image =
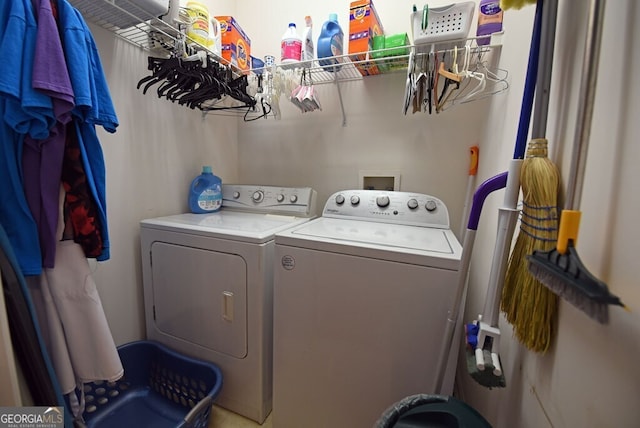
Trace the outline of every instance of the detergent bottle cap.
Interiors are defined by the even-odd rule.
[[[331,21],[338,22],[338,17],[336,13],[331,13],[329,16],[329,20]]]
[[[212,167],[207,165],[202,167],[202,173],[212,173]]]
[[[293,27],[296,28],[296,24],[292,22],[288,24],[289,27]]]

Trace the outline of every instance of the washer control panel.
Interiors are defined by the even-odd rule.
[[[418,226],[450,229],[449,216],[446,205],[438,198],[424,194],[405,192],[369,190],[344,190],[333,194],[327,201],[322,212],[323,217],[348,218],[363,220],[394,223]]]
[[[233,184],[223,184],[223,208],[228,209],[233,209],[245,211],[292,215],[307,217],[315,216],[316,206],[317,192],[311,188],[305,187],[301,188],[295,187],[293,188],[287,187]]]

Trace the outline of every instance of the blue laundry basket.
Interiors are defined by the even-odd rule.
[[[154,341],[138,341],[119,346],[118,350],[124,369],[124,377],[115,382],[99,382],[85,384],[85,398],[86,402],[84,418],[89,428],[146,428],[207,428],[210,416],[212,404],[222,386],[222,374],[219,368],[214,364],[184,356]]]

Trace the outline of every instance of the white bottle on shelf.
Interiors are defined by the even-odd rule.
[[[302,50],[301,59],[306,67],[311,67],[313,63],[315,56],[315,48],[312,33],[312,20],[310,16],[305,16],[305,28],[303,32],[302,41]]]
[[[301,60],[302,44],[302,40],[297,32],[295,23],[289,23],[288,29],[283,35],[281,43],[281,64],[285,65],[298,62]]]

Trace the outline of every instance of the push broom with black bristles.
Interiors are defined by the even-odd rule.
[[[585,72],[582,78],[580,92],[580,102],[577,119],[573,153],[565,207],[561,215],[556,248],[549,251],[534,251],[532,255],[527,256],[530,272],[543,284],[559,296],[602,324],[608,323],[608,305],[617,305],[625,307],[619,298],[611,293],[605,283],[591,274],[582,262],[575,247],[578,234],[581,212],[576,209],[580,203],[594,102],[604,13],[604,0],[592,0],[589,13],[589,23],[585,48],[583,68]]]

